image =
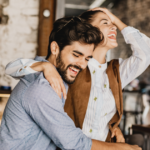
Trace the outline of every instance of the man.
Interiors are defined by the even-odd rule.
[[[76,128],[73,122],[67,115],[64,111],[63,107],[66,99],[60,99],[59,97],[52,88],[49,84],[49,82],[44,78],[43,73],[36,73],[23,77],[13,91],[10,97],[3,115],[2,124],[0,130],[0,149],[3,150],[13,149],[16,150],[30,150],[28,149],[37,150],[52,150],[56,149],[56,144],[60,149],[89,150],[112,149],[112,148],[120,150],[124,146],[128,149],[139,149],[135,146],[130,146],[126,144],[111,144],[92,140],[85,136],[80,129]],[[77,18],[73,18],[71,19],[61,19],[55,22],[53,31],[50,36],[49,45],[49,53],[47,59],[50,62],[55,66],[62,77],[64,81],[64,84],[67,90],[67,84],[73,83],[75,79],[79,72],[87,66],[88,59],[92,57],[92,53],[95,47],[100,41],[100,33],[98,29],[88,24],[82,22]],[[38,57],[37,60],[47,61]]]

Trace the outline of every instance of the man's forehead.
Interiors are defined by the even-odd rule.
[[[91,59],[94,49],[94,44],[80,44],[79,48],[77,45],[77,47],[75,46],[73,50],[72,51],[72,52],[77,54],[80,55],[84,56],[85,57],[90,57]]]
[[[84,48],[93,47],[94,45],[95,44],[91,44],[75,41],[77,42],[74,42],[71,44],[73,48],[81,48],[82,51]]]

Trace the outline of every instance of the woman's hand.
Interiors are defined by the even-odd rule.
[[[63,81],[61,77],[55,68],[51,63],[47,62],[38,62],[36,63],[35,63],[31,66],[30,66],[33,70],[37,71],[41,71],[43,72],[46,79],[47,79],[51,86],[53,88],[60,98],[61,98],[61,91],[63,94],[63,96],[65,100],[67,96],[66,91],[66,89],[63,83]]]
[[[97,8],[90,9],[90,11],[94,11],[99,10],[107,14],[108,16],[111,20],[113,24],[115,24],[115,20],[118,19],[118,18],[107,9],[106,8],[96,7]]]
[[[111,138],[113,138],[115,136],[117,141],[115,142],[120,143],[125,143],[125,140],[123,135],[119,127],[118,127],[116,128],[115,128],[112,134]]]
[[[94,11],[98,10],[102,11],[106,14],[107,14],[113,24],[117,26],[117,27],[120,31],[126,27],[127,27],[127,25],[123,23],[120,19],[113,14],[107,9],[106,8],[96,7],[97,8],[90,9],[90,11]]]

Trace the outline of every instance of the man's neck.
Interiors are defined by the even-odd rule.
[[[56,67],[56,60],[55,56],[52,56],[52,55],[46,60],[48,61]]]

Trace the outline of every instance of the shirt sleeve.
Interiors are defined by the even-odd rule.
[[[120,58],[119,59],[120,69],[120,75],[122,84],[122,88],[123,88],[143,72],[144,72],[149,65],[150,63],[150,38],[149,38],[145,35],[141,33],[136,29],[132,27],[126,27],[121,31],[127,44],[130,44],[131,46],[132,52],[133,50],[132,56],[124,60]]]
[[[31,68],[30,67],[31,65],[37,62],[39,62],[31,59],[18,59],[16,60],[11,62],[7,64],[5,68],[5,72],[6,74],[11,76],[17,79],[18,77],[18,79],[24,76],[25,75],[26,75],[37,72],[38,71],[35,71]]]
[[[44,132],[55,144],[57,146],[63,150],[72,150],[70,149],[77,150],[90,150],[91,148],[92,143],[91,139],[85,136],[79,128],[76,128],[73,122],[65,112],[64,112],[62,100],[59,97],[48,84],[47,86],[41,81],[40,87],[39,85],[37,85],[29,88],[24,95],[25,95],[23,102],[24,102],[23,106],[24,106],[26,111],[36,123]]]

